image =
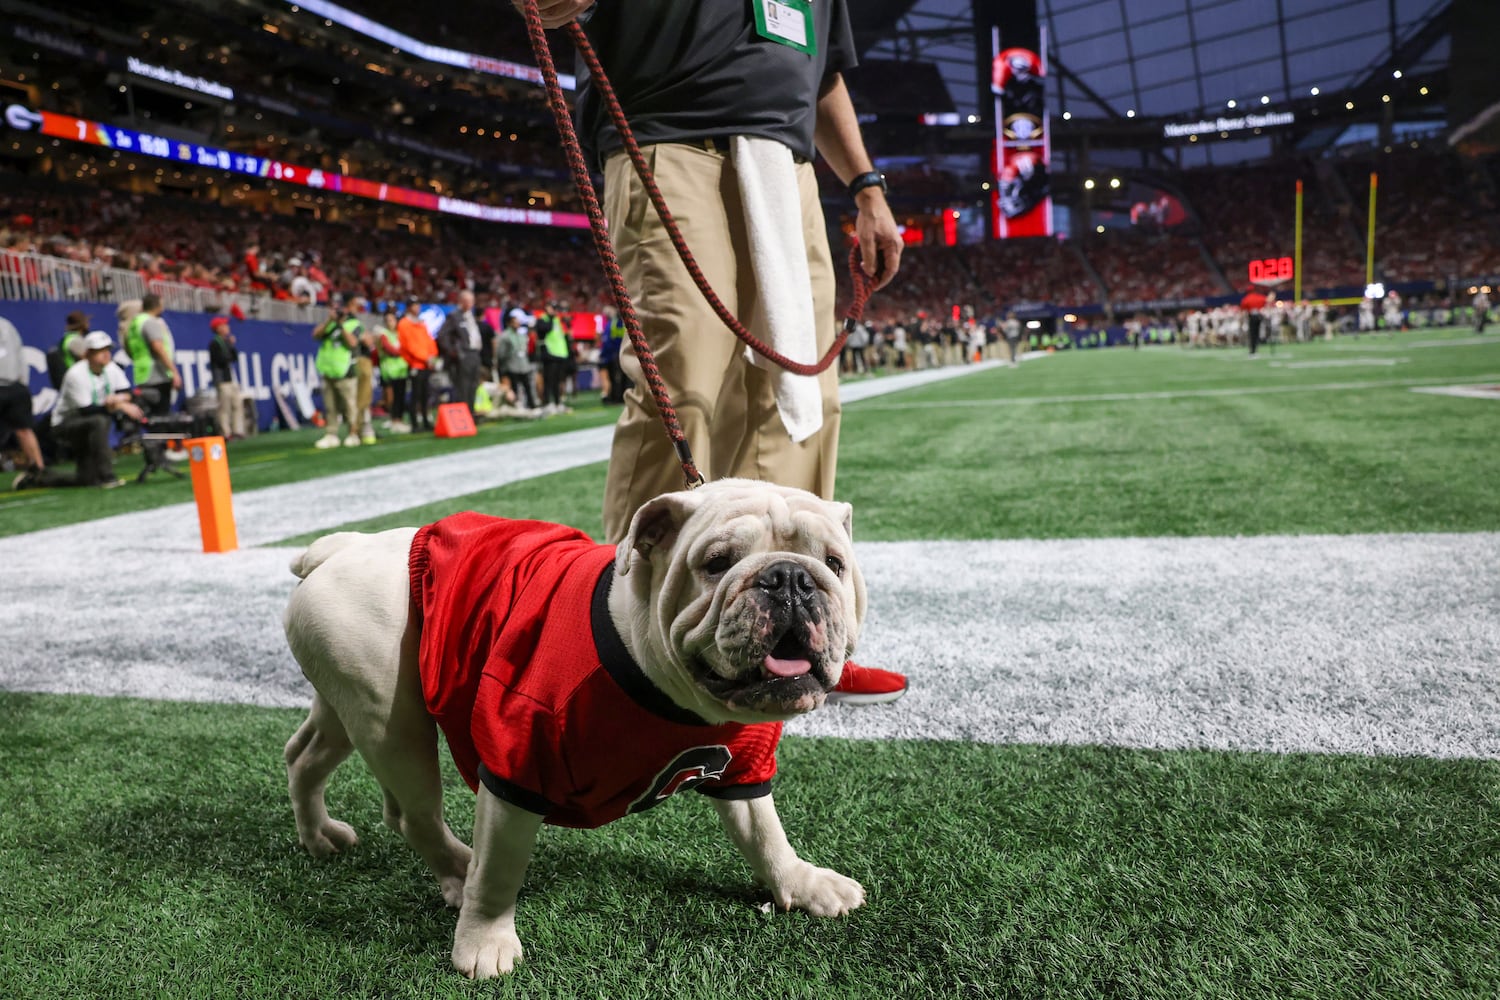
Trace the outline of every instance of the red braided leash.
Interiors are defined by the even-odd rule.
[[[557,77],[536,0],[525,0],[525,16],[530,41],[545,83],[548,99],[575,183],[588,215],[594,242],[614,298],[646,380],[683,469],[688,489],[704,482],[697,470],[675,409],[645,337],[621,273],[602,210],[572,122],[571,113]],[[622,108],[581,26],[574,22],[566,27],[590,70],[591,76],[657,213],[687,271],[717,316],[736,337],[757,353],[793,374],[811,376],[825,371],[840,354],[854,325],[861,319],[874,282],[862,269],[858,245],[850,249],[850,270],[855,294],[841,331],[827,353],[815,364],[796,363],[756,339],[726,308],[704,276],[673,217],[636,142]]]

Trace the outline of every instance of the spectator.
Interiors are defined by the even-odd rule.
[[[626,337],[626,330],[613,305],[606,305],[603,310],[598,362],[604,383],[600,401],[606,405],[622,405],[629,382],[620,364],[620,353]]]
[[[29,370],[22,353],[23,347],[19,332],[9,320],[0,317],[0,444],[8,433],[13,433],[29,466],[15,480],[12,488],[21,489],[31,485],[39,485],[46,475],[46,464],[33,425],[32,405],[29,384]]]
[[[90,330],[90,317],[81,311],[73,311],[66,318],[64,332],[54,353],[48,353],[48,375],[54,389],[60,388],[61,382],[68,368],[82,358],[84,353],[82,341]]]
[[[1482,335],[1488,322],[1488,316],[1490,305],[1490,296],[1484,287],[1480,287],[1472,299],[1472,305],[1474,313],[1474,332]]]
[[[235,367],[240,357],[228,316],[215,316],[209,321],[213,336],[208,349],[210,373],[218,398],[218,422],[220,432],[230,440],[240,440],[248,436],[244,403],[245,397],[235,375]]]
[[[529,410],[537,409],[537,399],[535,389],[534,368],[530,357],[529,346],[531,317],[521,308],[512,308],[507,315],[505,328],[498,338],[496,346],[496,365],[500,374],[509,384],[517,406]]]
[[[338,447],[341,443],[338,431],[341,420],[348,428],[342,444],[347,447],[361,446],[360,417],[356,407],[357,383],[354,356],[358,345],[359,321],[336,308],[324,323],[314,329],[313,336],[320,343],[315,359],[315,368],[323,382],[324,407],[327,423],[325,436],[315,443],[315,447],[322,449]]]
[[[371,414],[374,376],[376,341],[374,333],[365,328],[359,317],[368,309],[368,303],[362,297],[349,297],[344,300],[343,314],[345,324],[352,320],[357,324],[355,354],[356,393],[355,408],[359,420],[361,442],[365,445],[374,445],[376,441]]]
[[[409,366],[402,354],[398,326],[397,310],[393,307],[385,310],[382,316],[382,325],[376,336],[376,342],[385,408],[390,418],[389,429],[392,433],[410,433],[411,427],[405,421]]]
[[[113,415],[120,414],[136,422],[147,420],[147,414],[132,401],[128,381],[122,370],[110,360],[115,344],[106,332],[94,330],[84,338],[85,358],[71,367],[65,376],[52,416],[54,438],[69,449],[77,463],[77,474],[71,477],[49,472],[35,485],[52,486],[97,486],[112,488],[124,485],[124,481],[116,477],[109,438]]]
[[[459,293],[457,305],[446,317],[436,336],[438,349],[443,359],[444,370],[448,375],[453,387],[452,402],[462,402],[472,411],[481,374],[480,354],[482,341],[479,325],[474,313],[475,297],[471,291],[465,290]]]
[[[408,365],[411,384],[411,426],[415,431],[433,430],[429,410],[430,380],[430,362],[437,353],[437,346],[427,327],[420,318],[420,305],[413,300],[406,306],[406,314],[398,323],[398,334],[402,355]]]
[[[175,347],[172,333],[162,316],[164,309],[161,298],[152,292],[141,299],[141,311],[128,322],[125,348],[133,363],[133,381],[140,393],[139,397],[149,417],[167,414],[171,408],[173,392],[181,388],[182,380],[175,363]],[[181,453],[169,453],[173,458]]]
[[[549,303],[546,312],[537,322],[538,353],[541,359],[543,380],[542,404],[544,412],[554,413],[569,412],[569,408],[563,403],[563,386],[573,362],[574,345],[564,319],[558,312],[555,303]]]

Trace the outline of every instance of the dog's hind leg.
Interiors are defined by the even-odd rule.
[[[300,843],[315,857],[325,857],[357,843],[355,831],[348,824],[331,818],[326,810],[325,789],[328,777],[351,752],[353,746],[342,723],[320,695],[315,694],[310,714],[286,745],[284,752],[288,778],[288,789]]]
[[[464,884],[471,855],[470,849],[451,832],[443,817],[442,781],[439,764],[437,729],[417,689],[404,686],[399,688],[386,726],[376,739],[361,743],[360,753],[381,785],[385,796],[384,818],[428,864],[437,880],[445,902],[456,909],[462,904]]]

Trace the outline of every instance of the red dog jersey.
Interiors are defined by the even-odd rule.
[[[560,826],[591,828],[650,807],[686,787],[721,798],[753,798],[769,793],[781,723],[713,725],[676,705],[648,680],[626,649],[607,613],[615,550],[565,526],[462,513],[421,528],[414,538],[409,557],[411,595],[422,624],[419,659],[426,705],[445,734],[454,761],[472,789],[481,782],[498,797]]]

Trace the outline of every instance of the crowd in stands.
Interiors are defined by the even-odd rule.
[[[1105,283],[1112,303],[1190,298],[1225,293],[1226,289],[1207,263],[1196,239],[1190,236],[1166,233],[1150,234],[1140,231],[1112,229],[1087,239],[1084,252]]]
[[[609,297],[587,232],[500,226],[433,216],[430,236],[381,227],[357,205],[342,209],[349,224],[228,206],[206,199],[128,192],[6,173],[0,188],[0,248],[122,268],[153,280],[323,304],[335,292],[361,296],[375,303],[411,300],[450,302],[466,288],[487,296],[526,301],[559,301],[568,309],[597,311]],[[995,316],[1022,302],[1070,306],[1211,296],[1227,290],[1204,258],[1193,232],[1199,231],[1233,289],[1244,288],[1247,261],[1285,254],[1292,243],[1290,209],[1283,203],[1300,175],[1309,189],[1305,208],[1303,288],[1364,284],[1363,246],[1355,237],[1364,221],[1339,211],[1365,196],[1369,164],[1343,164],[1345,193],[1307,182],[1316,171],[1296,164],[1186,173],[1181,184],[1201,223],[1163,234],[1111,231],[1076,241],[1041,239],[907,248],[900,279],[877,296],[869,307],[872,322],[887,323],[968,306]],[[1381,158],[1379,262],[1387,280],[1402,281],[1500,273],[1500,250],[1493,193],[1450,157],[1414,153]],[[848,296],[842,259],[837,269]],[[1085,257],[1104,284],[1091,277]]]
[[[1379,269],[1387,281],[1408,281],[1440,276],[1472,277],[1500,273],[1500,228],[1497,224],[1497,200],[1485,177],[1470,174],[1458,159],[1420,150],[1387,157],[1377,161],[1353,160],[1339,162],[1339,171],[1356,204],[1367,204],[1370,172],[1377,172],[1377,256]]]
[[[123,193],[104,188],[17,182],[0,188],[0,249],[34,251],[82,263],[93,262],[135,271],[149,280],[169,280],[199,287],[263,293],[286,301],[309,291],[314,304],[326,304],[332,292],[362,296],[374,302],[414,299],[447,303],[465,287],[532,301],[562,301],[571,308],[596,309],[604,303],[604,286],[587,232],[508,228],[504,239],[490,239],[477,222],[442,222],[435,237],[414,235],[399,229],[376,230],[303,218],[264,214],[191,199]]]

